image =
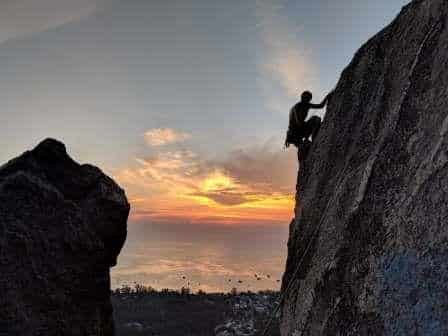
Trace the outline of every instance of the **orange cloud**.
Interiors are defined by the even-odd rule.
[[[160,146],[172,143],[181,142],[187,140],[192,136],[189,133],[179,132],[173,129],[169,128],[159,128],[157,129],[152,129],[145,132],[144,137],[147,144],[151,146]]]
[[[162,151],[146,158],[137,158],[135,166],[116,172],[115,177],[126,189],[132,205],[132,217],[136,219],[148,219],[171,222],[246,223],[283,223],[288,222],[292,214],[294,199],[294,191],[297,165],[294,151],[285,152],[273,149],[272,144],[231,152],[221,160],[206,160],[190,150],[172,151]]]

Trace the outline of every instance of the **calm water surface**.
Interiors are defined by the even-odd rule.
[[[194,224],[165,224],[131,223],[128,228],[128,236],[127,241],[120,255],[117,266],[112,269],[112,286],[132,285],[136,283],[148,285],[158,289],[167,288],[179,289],[183,286],[188,286],[194,291],[201,289],[208,292],[222,291],[226,292],[235,287],[239,290],[247,290],[278,289],[286,258],[287,250],[288,224],[283,225],[261,226],[257,225],[233,226]]]

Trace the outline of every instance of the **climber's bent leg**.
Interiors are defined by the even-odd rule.
[[[312,116],[308,121],[306,121],[304,126],[302,132],[304,139],[308,139],[311,135],[313,142],[316,137],[318,132],[319,132],[322,121],[321,117],[316,116]]]

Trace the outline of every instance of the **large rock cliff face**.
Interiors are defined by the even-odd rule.
[[[34,149],[0,167],[0,335],[113,335],[114,330],[110,297],[110,287],[109,268],[114,265],[126,237],[126,224],[129,211],[129,205],[123,191],[97,168],[89,165],[79,165],[67,155],[64,145],[54,140],[45,140]]]
[[[287,265],[282,284],[285,300],[282,307],[281,335],[448,335],[448,142],[448,0],[419,0],[406,6],[392,24],[375,36],[360,49],[343,73],[329,104],[322,129],[300,171],[295,220],[291,223]]]

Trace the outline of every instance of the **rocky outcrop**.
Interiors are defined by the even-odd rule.
[[[448,2],[444,0],[415,0],[403,9],[394,22],[363,45],[344,72],[330,101],[322,129],[300,171],[295,220],[291,223],[287,265],[282,284],[283,296],[281,329],[282,335],[448,335],[448,226],[448,45]]]
[[[0,335],[113,335],[114,330],[110,297],[110,283],[109,268],[114,265],[126,237],[126,228],[129,206],[124,193],[113,180],[104,175],[98,168],[88,165],[79,165],[68,156],[64,144],[48,138],[32,150],[0,167]]]
[[[231,314],[227,318],[225,322],[215,327],[214,334],[216,336],[254,336],[259,335],[263,330],[261,329],[270,318],[270,314],[275,310],[279,302],[277,301],[278,297],[275,293],[265,293],[253,294],[245,293],[233,297],[229,300],[232,310]],[[278,334],[278,316],[276,315],[274,320],[271,321],[270,330],[274,332],[267,335],[275,335],[275,327]]]

